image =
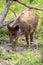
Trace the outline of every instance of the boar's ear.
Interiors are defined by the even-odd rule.
[[[11,28],[10,25],[7,25],[7,27],[10,31]]]
[[[10,29],[10,27],[11,26],[7,25],[7,28]]]
[[[19,25],[16,25],[14,29],[16,32],[19,28]]]
[[[8,30],[14,31],[14,28],[8,25],[8,27],[7,25]]]

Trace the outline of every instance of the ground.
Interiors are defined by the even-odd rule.
[[[39,44],[34,44],[32,46],[30,46],[30,48],[28,48],[26,47],[26,42],[24,42],[24,40],[22,38],[23,42],[20,42],[20,43],[18,41],[19,45],[17,43],[16,50],[13,49],[12,44],[8,42],[5,41],[0,41],[0,48],[1,50],[0,50],[0,65],[3,65],[4,64],[4,65],[43,65],[43,58],[42,58],[43,57],[43,53],[41,52],[41,49],[43,45],[39,45]],[[22,43],[21,45],[20,43]],[[24,43],[25,43],[25,44]]]

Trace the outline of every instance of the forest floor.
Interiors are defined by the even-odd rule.
[[[23,41],[23,44],[20,44],[16,46],[16,50],[13,48],[11,43],[3,41],[0,41],[0,50],[1,48],[0,53],[0,65],[4,65],[2,64],[7,65],[21,65],[19,64],[24,65],[34,65],[34,63],[37,63],[35,65],[37,64],[38,65],[43,65],[43,58],[42,60],[43,56],[43,52],[42,54],[41,49],[43,46],[43,45],[39,44],[34,44],[29,47],[31,48],[27,48],[25,43],[25,46]],[[41,61],[42,61],[42,62],[41,63]]]

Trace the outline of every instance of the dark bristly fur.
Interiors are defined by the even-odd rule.
[[[27,46],[29,46],[29,39],[28,41],[29,37],[28,35],[30,35],[30,43],[33,42],[33,37],[34,33],[36,30],[36,28],[38,24],[38,15],[31,11],[27,10],[23,12],[22,12],[14,23],[11,23],[14,25],[10,26],[12,24],[10,24],[7,26],[9,31],[10,36],[9,34],[10,37],[10,41],[12,41],[16,42],[16,41],[21,34],[24,34],[26,38]]]

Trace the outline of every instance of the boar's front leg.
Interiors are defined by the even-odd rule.
[[[12,35],[13,34],[9,33],[9,41],[12,42]]]
[[[29,47],[29,38],[27,34],[24,36],[26,37],[27,47]]]
[[[30,36],[30,44],[34,43],[33,42],[33,33],[31,33]]]

